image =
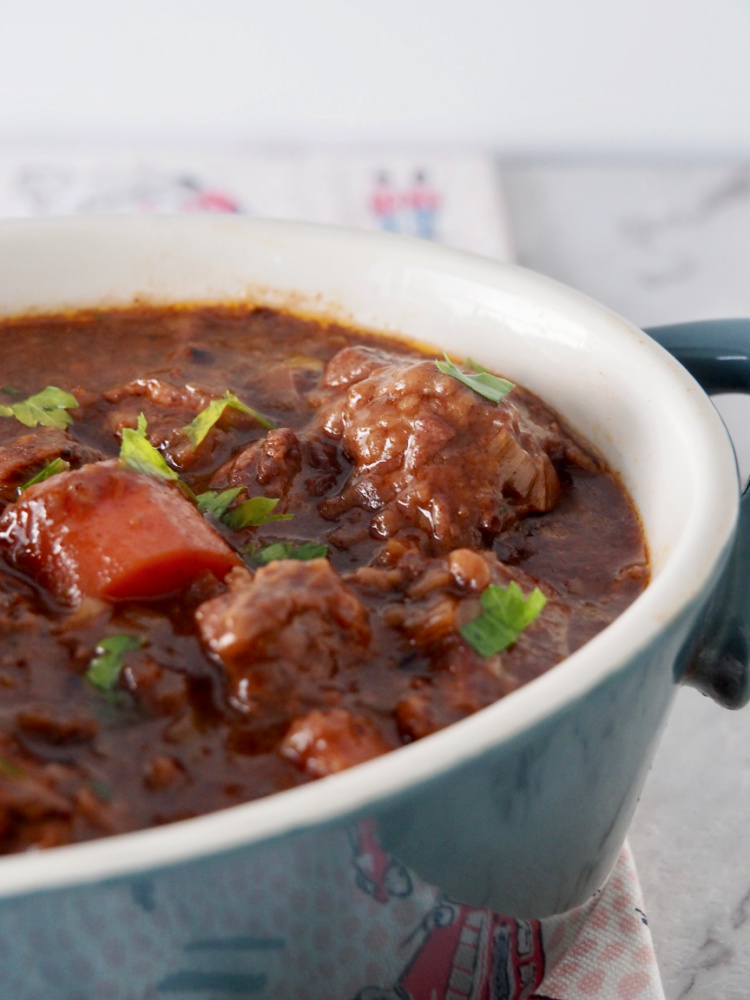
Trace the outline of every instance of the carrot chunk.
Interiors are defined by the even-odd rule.
[[[7,507],[0,519],[0,545],[6,550],[11,562],[63,602],[76,603],[86,596],[115,600],[158,598],[180,591],[205,569],[222,579],[232,567],[242,564],[239,558],[182,493],[165,482],[140,473],[120,468],[115,461],[90,464],[77,470],[61,473],[28,488],[17,502]]]

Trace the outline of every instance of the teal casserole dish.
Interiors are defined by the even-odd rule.
[[[451,903],[532,919],[564,912],[583,903],[604,884],[619,852],[678,683],[691,682],[736,708],[747,698],[746,501],[741,499],[734,455],[723,425],[704,390],[674,355],[681,358],[708,390],[747,388],[744,324],[654,330],[666,346],[584,297],[536,274],[409,239],[293,224],[234,219],[146,217],[8,222],[0,226],[0,315],[8,316],[153,303],[246,302],[287,308],[426,343],[510,375],[554,407],[617,471],[640,513],[651,555],[652,579],[645,592],[611,625],[553,670],[473,716],[389,755],[276,796],[156,829],[0,859],[0,941],[4,988],[13,998],[150,997],[164,996],[353,997],[353,982],[367,983],[368,948],[388,946],[402,931],[387,924],[387,902],[430,890]]]

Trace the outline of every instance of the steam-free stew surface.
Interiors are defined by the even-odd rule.
[[[12,853],[170,822],[276,792],[329,774],[419,739],[492,703],[550,668],[603,628],[639,594],[649,577],[639,518],[618,482],[552,411],[518,386],[496,403],[436,367],[435,358],[400,343],[268,311],[216,308],[127,312],[6,322],[0,332],[0,849]],[[516,586],[522,603],[538,590],[537,612],[497,651],[479,648],[468,625],[484,618],[491,594],[503,600]],[[50,385],[75,399],[53,410],[52,426],[22,424],[23,403]],[[146,466],[132,460],[145,447]]]

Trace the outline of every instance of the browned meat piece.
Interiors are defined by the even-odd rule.
[[[521,387],[516,386],[513,391],[513,399],[516,406],[523,411],[526,424],[544,450],[554,462],[566,461],[593,472],[602,473],[605,467],[601,459],[586,449],[569,431],[562,423],[559,416],[539,399]]]
[[[95,738],[99,728],[97,722],[92,718],[78,715],[60,706],[33,705],[24,711],[17,713],[17,727],[26,735],[37,742],[55,745],[75,744],[89,742]]]
[[[321,360],[305,354],[293,354],[279,362],[270,357],[258,361],[254,368],[252,382],[262,388],[264,398],[272,399],[276,408],[293,412],[306,405],[306,393],[318,380],[324,366]]]
[[[145,397],[161,408],[183,409],[196,414],[205,408],[211,401],[212,397],[210,393],[192,386],[174,385],[154,376],[136,380],[104,393],[104,399],[115,404],[129,397]]]
[[[480,546],[527,513],[547,511],[556,505],[562,489],[549,453],[568,454],[568,437],[550,413],[545,425],[543,408],[536,408],[533,417],[528,416],[525,393],[515,390],[500,404],[492,404],[450,376],[440,373],[432,361],[396,358],[368,348],[349,348],[336,355],[329,364],[319,400],[318,423],[322,432],[339,441],[355,468],[341,496],[324,501],[320,511],[331,518],[354,506],[372,509],[371,532],[386,539],[412,524],[427,535],[429,551],[446,552],[458,546]]]
[[[486,705],[481,696],[481,690],[469,673],[464,672],[456,676],[443,672],[432,677],[429,684],[425,684],[401,698],[395,707],[394,714],[399,733],[405,743],[423,738],[471,715]],[[498,698],[511,691],[518,685],[507,683],[502,686],[498,684],[492,693]]]
[[[10,502],[16,497],[18,488],[31,478],[54,459],[60,457],[76,467],[105,458],[104,454],[77,441],[69,434],[62,430],[52,427],[42,427],[33,432],[23,435],[12,442],[0,447],[0,500]]]
[[[184,777],[184,770],[174,757],[162,754],[154,755],[146,764],[144,776],[144,784],[152,790],[165,788],[172,785],[178,780]]]
[[[248,486],[253,493],[256,487],[260,487],[264,496],[280,498],[286,495],[302,466],[302,457],[300,443],[294,431],[289,428],[271,429],[264,439],[253,442],[242,450],[227,463],[216,471],[211,482],[212,487],[220,489],[229,486]]]
[[[264,439],[250,443],[214,473],[211,482],[212,489],[221,489],[231,486],[246,486],[251,494],[259,492],[266,496],[277,498],[290,498],[292,507],[300,508],[310,505],[307,498],[323,496],[334,488],[343,472],[341,452],[335,443],[324,437],[300,437],[290,428],[282,427],[271,430]],[[304,469],[304,477],[294,485],[295,481]]]
[[[30,776],[26,770],[19,769],[17,774],[0,773],[0,817],[4,813],[14,813],[20,816],[37,819],[46,814],[67,815],[71,810],[71,804],[37,775]],[[7,824],[8,816],[1,817]]]
[[[342,668],[358,660],[370,641],[370,631],[367,610],[324,558],[303,562],[294,560],[274,562],[259,570],[254,577],[244,570],[233,570],[227,577],[228,593],[199,605],[196,615],[199,632],[206,647],[226,667],[232,695],[240,704],[250,707],[276,697],[293,702],[295,689],[308,677],[319,681],[332,677]]]
[[[321,386],[328,388],[346,388],[353,384],[362,380],[378,369],[393,363],[393,357],[384,351],[370,347],[358,345],[344,348],[331,359],[326,367]]]
[[[20,758],[6,743],[0,743],[0,850],[22,850],[30,846],[45,847],[66,842],[69,836],[69,827],[73,806],[69,799],[57,790],[55,778],[63,769],[53,766],[42,767]]]
[[[335,708],[326,711],[314,710],[294,721],[281,744],[280,751],[283,756],[291,760],[312,777],[321,777],[337,772],[385,753],[393,748],[387,741],[372,719],[363,715],[354,715],[343,709]]]
[[[304,490],[307,497],[318,497],[323,496],[330,492],[348,469],[349,465],[337,444],[323,437],[307,437],[303,442],[305,460],[312,471],[304,480]]]
[[[133,662],[128,664],[123,671],[123,686],[133,693],[150,713],[162,715],[177,715],[188,702],[188,686],[185,676],[175,671],[161,667],[151,656],[133,657]]]
[[[118,438],[124,427],[136,428],[139,414],[143,412],[148,422],[148,435],[150,442],[162,451],[170,464],[179,469],[187,468],[195,461],[196,451],[182,428],[211,402],[212,396],[207,391],[188,385],[174,385],[158,377],[147,377],[130,382],[105,392],[102,397],[115,406],[103,417],[103,424]]]
[[[223,395],[192,385],[175,385],[156,376],[133,381],[104,393],[104,398],[117,406],[105,417],[105,422],[113,434],[119,435],[124,427],[135,427],[140,413],[144,413],[148,422],[148,436],[151,443],[161,450],[170,464],[177,469],[187,469],[194,465],[200,453],[212,451],[213,435],[209,434],[205,443],[196,449],[184,431],[184,427],[213,401]],[[224,430],[234,426],[254,428],[258,426],[255,418],[227,406],[217,424]]]

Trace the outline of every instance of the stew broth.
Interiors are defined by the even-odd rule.
[[[396,340],[264,309],[192,308],[130,310],[7,321],[0,328],[0,502],[0,851],[15,852],[163,824],[257,798],[327,775],[419,739],[492,703],[551,668],[596,634],[634,600],[648,582],[647,551],[637,514],[615,475],[548,407],[517,385],[497,403],[471,389],[472,365],[457,367],[470,383],[438,370],[433,356]],[[517,611],[529,619],[499,651],[486,649],[469,626],[483,620],[496,642],[500,619],[488,607],[491,594],[504,601],[514,585]],[[53,425],[28,424],[28,401],[47,386],[74,398],[37,404]]]

